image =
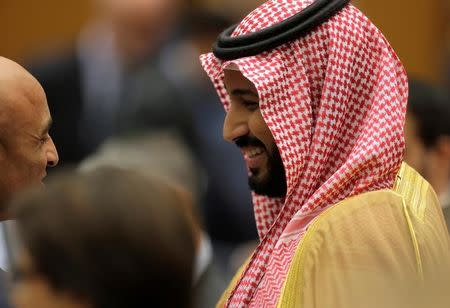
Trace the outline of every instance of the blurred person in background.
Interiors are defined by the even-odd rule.
[[[153,178],[157,177],[175,185],[184,191],[187,198],[193,198],[192,206],[187,209],[194,218],[194,225],[199,235],[196,241],[196,247],[194,273],[193,308],[209,308],[214,306],[226,286],[227,277],[224,273],[215,253],[212,248],[210,237],[202,226],[201,221],[200,209],[198,205],[203,193],[203,180],[196,160],[189,148],[179,136],[170,131],[161,129],[146,134],[122,136],[110,139],[99,148],[97,152],[91,155],[80,164],[80,171],[87,172],[104,167],[118,167],[136,172],[141,175]]]
[[[15,308],[33,308],[37,307],[58,308],[191,307],[195,239],[197,235],[192,218],[187,208],[191,206],[190,201],[176,188],[160,180],[142,176],[130,171],[111,168],[104,168],[84,174],[71,174],[57,176],[50,182],[45,191],[30,191],[17,198],[11,205],[11,210],[16,218],[16,223],[10,234],[17,244],[12,252],[13,302]]]
[[[196,3],[205,11],[219,13],[227,18],[227,19],[231,20],[233,24],[237,22],[243,18],[247,13],[260,5],[266,1],[264,0],[248,0],[244,1],[236,0],[196,0]]]
[[[440,201],[448,227],[450,226],[450,103],[448,95],[441,90],[423,81],[412,79],[409,85],[409,97],[408,108],[405,131],[406,145],[406,150],[405,161],[422,174],[427,181],[433,186]]]
[[[76,164],[92,152],[109,137],[114,135],[124,122],[131,123],[136,120],[143,127],[159,117],[166,120],[191,142],[192,137],[189,112],[166,79],[160,72],[157,64],[164,47],[179,36],[181,31],[180,19],[185,2],[184,0],[93,0],[94,16],[81,33],[75,45],[68,50],[50,52],[48,58],[33,59],[30,64],[30,69],[42,84],[47,93],[50,108],[54,117],[55,142],[61,145],[60,155],[62,164]],[[140,92],[147,90],[144,95]]]
[[[0,56],[0,170],[1,174],[0,185],[0,235],[0,307],[6,307],[6,296],[3,281],[3,274],[7,269],[7,244],[4,240],[3,228],[5,227],[6,220],[13,219],[6,207],[6,203],[17,193],[31,186],[42,186],[47,167],[55,167],[58,163],[58,153],[49,132],[52,121],[44,92],[37,80],[22,67],[16,63]]]

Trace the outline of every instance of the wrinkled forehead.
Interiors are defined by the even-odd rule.
[[[35,78],[28,74],[19,74],[15,75],[12,75],[0,81],[0,107],[1,113],[10,117],[16,117],[15,114],[20,117],[22,113],[31,112],[30,117],[33,117],[33,114],[39,111],[49,112],[45,93],[42,87]]]

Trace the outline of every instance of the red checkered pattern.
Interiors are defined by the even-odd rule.
[[[286,171],[288,191],[285,199],[273,199],[254,194],[253,199],[256,220],[261,242],[227,302],[227,307],[275,307],[292,258],[308,226],[323,210],[346,198],[365,192],[392,187],[396,173],[400,167],[404,150],[403,128],[407,101],[407,76],[401,63],[380,31],[355,6],[349,5],[339,13],[306,36],[259,55],[231,61],[221,61],[210,54],[201,56],[202,65],[214,84],[227,111],[229,104],[229,97],[224,89],[223,70],[232,63],[255,85],[259,95],[261,112],[275,139]],[[248,15],[234,31],[233,36],[254,32],[280,22],[304,9],[313,0],[270,0]]]

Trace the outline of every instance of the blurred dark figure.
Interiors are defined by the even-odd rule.
[[[76,164],[92,152],[109,137],[130,128],[135,129],[148,129],[161,123],[178,131],[192,144],[193,136],[189,111],[179,98],[171,85],[158,69],[159,58],[165,47],[180,36],[180,18],[185,0],[93,0],[95,15],[92,21],[82,32],[77,43],[67,51],[53,52],[48,56],[31,61],[30,69],[41,83],[46,91],[50,108],[54,118],[54,138],[61,148],[60,154],[61,164]]]
[[[425,177],[434,188],[440,200],[448,226],[450,226],[450,102],[446,93],[422,81],[416,80],[410,81],[409,100],[405,132],[406,144],[406,152],[405,161]]]
[[[54,308],[176,307],[190,307],[195,237],[192,218],[186,209],[189,205],[181,192],[159,180],[141,176],[129,171],[107,168],[81,175],[55,177],[46,191],[36,191],[23,195],[12,204],[11,208],[17,220],[15,236],[21,244],[13,254],[13,275],[14,279],[13,302],[17,308],[39,307]]]

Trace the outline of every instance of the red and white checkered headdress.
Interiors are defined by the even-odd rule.
[[[277,144],[286,172],[288,192],[285,199],[277,199],[253,194],[255,217],[261,242],[228,301],[228,307],[275,307],[294,252],[310,222],[325,209],[348,197],[368,191],[391,188],[402,161],[404,146],[403,130],[407,98],[407,78],[404,68],[389,44],[379,30],[354,6],[348,5],[337,14],[305,36],[258,55],[227,61],[218,60],[212,53],[201,56],[201,63],[214,84],[226,110],[231,101],[224,87],[223,70],[232,63],[256,86],[259,97],[260,110]],[[287,19],[311,4],[313,0],[270,0],[245,17],[231,35],[238,36],[261,30]]]

